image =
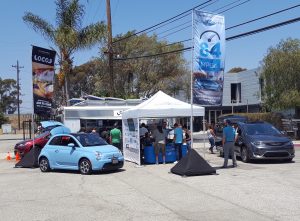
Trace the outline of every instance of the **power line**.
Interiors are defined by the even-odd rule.
[[[161,35],[162,34],[170,31],[175,29],[176,28],[180,27],[184,25],[192,23],[190,22],[192,21],[188,21],[183,23],[179,25],[178,25],[175,27],[173,27],[169,29],[159,33],[156,35]]]
[[[292,19],[279,23],[273,25],[267,26],[263,28],[258,29],[244,33],[230,37],[226,38],[227,41],[229,41],[239,38],[251,35],[265,31],[269,30],[283,26],[294,23],[300,21],[300,17],[294,19]]]
[[[173,20],[163,24],[151,30],[149,30],[146,32],[144,33],[149,33],[154,31],[167,25],[175,22],[176,21],[188,16],[190,16],[190,14],[186,14],[184,15],[179,17]],[[218,1],[220,0],[215,0],[215,1],[208,4],[200,8],[198,7],[194,7],[192,10],[196,8],[203,9],[217,2]],[[188,21],[191,22],[191,20]]]
[[[230,3],[215,10],[212,12],[215,12],[219,10],[227,7],[240,1],[242,0],[237,0],[235,1]]]
[[[297,18],[288,20],[283,22],[268,26],[258,29],[257,29],[247,32],[237,35],[226,38],[226,41],[229,41],[244,37],[266,31],[283,26],[294,23],[300,21],[300,17]],[[135,57],[123,58],[117,58],[113,60],[116,60],[121,61],[128,60],[153,57],[161,56],[173,53],[179,53],[179,52],[191,50],[194,47],[188,47],[186,48],[180,49],[167,52],[160,53],[156,54],[140,56]],[[191,40],[192,39],[189,39],[181,41],[182,42]],[[178,42],[174,42],[176,43],[171,43],[173,44],[180,43]]]
[[[278,11],[274,12],[270,14],[264,15],[266,16],[259,17],[255,19],[250,20],[236,25],[226,28],[225,30],[229,30],[240,26],[254,22],[262,19],[265,18],[281,13],[292,9],[300,6],[300,4],[294,6]],[[180,30],[173,32],[163,37],[160,38],[168,37],[166,36],[173,34],[174,34],[182,30],[181,28]],[[183,28],[185,29],[189,27],[187,27]],[[190,27],[191,25],[188,26]]]
[[[205,2],[196,6],[191,9],[185,11],[179,14],[157,24],[143,30],[133,34],[117,40],[112,43],[114,43],[124,40],[137,35],[151,29],[156,27],[160,25],[170,21],[187,13],[194,9],[206,4],[212,1],[213,0],[209,0]]]
[[[172,23],[189,15],[190,14],[187,14],[180,17],[175,20],[170,21],[167,23],[146,32],[147,33],[151,32],[160,28],[168,24]],[[184,28],[180,29],[177,31],[171,33],[162,37],[160,37],[160,39],[176,33],[180,31],[184,30],[191,26],[192,25],[189,25]],[[222,7],[215,10],[215,11],[219,11],[217,10],[227,7],[240,1],[242,0],[238,0],[233,2],[232,2]],[[226,10],[227,11],[239,6],[246,3],[247,2],[248,2],[251,0],[247,0]],[[182,24],[178,26],[167,30],[162,32],[156,35],[160,35],[161,34],[175,29],[182,25],[184,24]],[[202,9],[208,6],[207,4],[206,6],[205,6],[199,9]],[[189,22],[185,22],[184,25],[190,22],[192,21],[187,21]],[[216,2],[215,0],[215,2],[208,4],[210,5]],[[196,8],[195,6],[193,9]]]
[[[120,60],[118,61],[125,60],[129,60],[143,58],[147,58],[152,57],[161,56],[174,53],[178,53],[184,51],[190,50],[194,47],[187,47],[189,48],[185,48],[171,51],[167,52],[159,53],[157,54],[147,55],[135,57],[123,58],[117,58],[113,60]]]
[[[225,10],[220,12],[217,12],[220,14],[230,10],[237,7],[242,5],[250,1],[251,0],[247,0],[239,4]]]
[[[191,25],[187,25],[189,26],[186,26],[180,29],[170,33],[164,36],[159,38],[160,39],[164,38],[168,36],[176,33],[184,30],[190,27],[191,27]]]
[[[232,26],[228,28],[226,28],[226,30],[230,30],[230,29],[238,27],[252,22],[257,21],[261,19],[265,18],[281,13],[292,9],[300,6],[300,4],[294,6],[278,11],[275,12],[261,17],[254,19],[241,23],[237,25]]]

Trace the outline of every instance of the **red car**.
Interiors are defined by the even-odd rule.
[[[33,139],[25,140],[20,142],[15,145],[14,150],[14,152],[15,156],[16,155],[17,151],[22,158],[26,153],[27,153],[30,151],[33,146],[33,143],[34,143],[34,146],[37,147],[42,148],[46,144],[49,139],[51,135],[50,131],[46,131],[41,134],[40,134],[34,138],[34,142],[33,141]]]

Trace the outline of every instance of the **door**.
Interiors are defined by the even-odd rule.
[[[70,136],[64,136],[61,136],[61,144],[57,148],[55,151],[56,157],[55,155],[56,163],[56,164],[67,169],[78,169],[79,152],[80,152],[78,143]],[[75,146],[67,146],[72,143]]]
[[[237,141],[235,143],[235,151],[240,157],[241,151],[241,147],[243,144],[243,133],[242,129],[238,127],[237,130]]]

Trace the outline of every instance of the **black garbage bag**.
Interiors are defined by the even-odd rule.
[[[172,173],[183,176],[190,176],[205,175],[216,174],[216,169],[210,166],[194,149],[190,149],[187,155],[182,158],[171,170]]]

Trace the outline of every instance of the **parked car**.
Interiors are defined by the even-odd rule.
[[[52,137],[50,139],[41,152],[39,156],[39,165],[42,172],[47,172],[53,169],[57,169],[78,170],[83,174],[90,174],[94,171],[107,170],[117,170],[123,167],[124,162],[124,158],[120,150],[113,146],[106,143],[103,139],[98,136],[94,134],[80,133],[74,134],[59,134]]]
[[[48,141],[51,135],[67,131],[67,128],[63,126],[63,124],[59,122],[55,121],[42,121],[41,124],[43,129],[42,129],[41,133],[35,136],[34,139],[28,139],[17,143],[14,148],[14,152],[15,156],[18,152],[21,157],[23,157],[32,149],[33,145],[39,148],[43,148],[44,146]]]
[[[295,151],[294,146],[292,140],[284,135],[276,128],[272,125],[268,123],[264,122],[251,122],[247,123],[237,122],[237,137],[238,135],[237,141],[235,144],[235,151],[238,157],[239,155],[243,162],[250,162],[251,160],[270,159],[278,159],[282,160],[291,161],[295,156]]]
[[[33,139],[35,140],[31,139],[25,140],[17,143],[14,148],[14,154],[16,155],[18,151],[20,157],[25,157],[23,156],[27,153],[32,149],[33,145],[40,148],[44,147],[44,146],[48,141],[50,137],[51,136],[50,131],[46,131],[38,135]]]

